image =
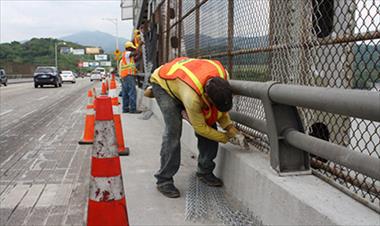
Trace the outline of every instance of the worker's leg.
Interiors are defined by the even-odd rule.
[[[131,75],[130,75],[126,77],[127,83],[127,88],[128,96],[129,100],[130,112],[136,112],[136,89],[135,85],[136,85],[135,81],[135,77]]]
[[[162,141],[161,152],[160,151],[161,159],[161,165],[159,171],[154,175],[157,179],[157,186],[173,183],[173,177],[179,169],[180,163],[180,141],[182,126],[181,105],[173,98],[162,88],[159,85],[153,84],[153,92],[159,106],[163,115],[164,120],[165,124],[165,128]]]
[[[211,140],[200,135],[196,134],[196,136],[198,140],[198,145],[197,145],[199,150],[198,163],[198,169],[197,173],[200,174],[206,175],[207,174],[212,174],[213,171],[215,167],[215,164],[213,160],[216,158],[218,149],[218,142]],[[215,123],[212,127],[216,129],[216,125]]]
[[[122,107],[123,113],[125,113],[129,112],[130,108],[129,110],[129,99],[127,91],[128,90],[127,87],[127,82],[126,77],[125,77],[121,79],[122,83]]]

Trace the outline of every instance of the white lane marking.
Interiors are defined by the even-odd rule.
[[[34,110],[28,113],[24,114],[21,118],[23,118],[37,111],[39,109],[35,109],[37,110]]]
[[[45,185],[41,184],[33,184],[31,188],[29,189],[27,194],[26,195],[22,200],[19,205],[19,207],[25,207],[23,208],[33,207],[37,201],[44,189]]]
[[[48,96],[44,96],[44,97],[39,98],[36,100],[43,100],[47,98],[48,98]]]
[[[0,114],[0,116],[2,116],[13,111],[13,109],[9,109],[11,110],[8,110]]]
[[[44,134],[37,140],[41,141],[46,135],[47,134]]]

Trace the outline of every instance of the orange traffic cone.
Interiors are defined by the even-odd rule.
[[[92,150],[92,159],[91,172],[90,189],[88,207],[88,212],[87,225],[129,225],[126,202],[122,179],[120,160],[117,151],[117,146],[113,118],[111,98],[102,96],[96,98],[95,133],[95,138]]]
[[[108,78],[106,78],[106,85],[107,93],[109,90]]]
[[[93,94],[91,90],[88,90],[88,95],[87,93],[88,99],[88,103],[86,107],[86,110],[85,127],[83,135],[83,139],[78,142],[80,144],[93,144],[94,136],[94,128],[95,118]]]
[[[102,80],[101,89],[101,95],[107,95],[107,88],[105,79]]]
[[[111,99],[112,103],[113,115],[115,126],[115,130],[118,145],[119,155],[124,156],[129,155],[130,151],[128,147],[125,147],[122,126],[121,122],[120,109],[117,95],[116,94],[116,81],[111,79],[110,84],[109,96]]]

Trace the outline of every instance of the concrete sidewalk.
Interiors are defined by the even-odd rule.
[[[159,169],[160,161],[160,155],[161,139],[163,128],[158,119],[154,116],[147,120],[141,120],[142,114],[122,114],[123,130],[127,145],[131,149],[131,154],[127,157],[121,157],[124,187],[126,194],[128,213],[131,225],[201,225],[198,223],[185,221],[185,197],[189,179],[195,172],[197,163],[196,159],[186,147],[182,144],[181,166],[174,179],[176,185],[181,193],[181,197],[176,199],[167,198],[158,192],[155,185],[154,173]],[[210,221],[207,225],[213,224]]]

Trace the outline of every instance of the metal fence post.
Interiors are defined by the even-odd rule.
[[[228,28],[228,70],[230,74],[230,75],[232,79],[233,61],[233,57],[231,53],[233,49],[233,45],[234,29],[234,0],[228,0],[228,20],[227,24]]]
[[[282,176],[288,175],[309,174],[311,173],[309,159],[309,154],[286,143],[284,136],[285,132],[289,129],[295,129],[303,133],[303,128],[301,120],[296,108],[297,107],[281,104],[273,103],[269,95],[269,89],[276,89],[276,82],[267,82],[267,92],[262,96],[262,100],[266,117],[268,136],[271,149],[270,154],[270,163],[272,168]]]
[[[196,56],[199,56],[200,54],[200,21],[200,7],[197,6],[200,4],[200,0],[196,0],[196,7],[197,7],[195,11],[195,46]]]
[[[170,48],[169,44],[170,36],[170,18],[169,14],[170,8],[170,0],[166,0],[167,7],[166,8],[166,32],[165,37],[166,41],[165,46],[165,62],[168,62],[169,60],[169,52]]]
[[[181,54],[181,50],[182,46],[181,47],[182,39],[182,21],[180,21],[177,26],[178,26],[178,55],[180,58]],[[182,0],[178,0],[178,20],[182,20]]]

